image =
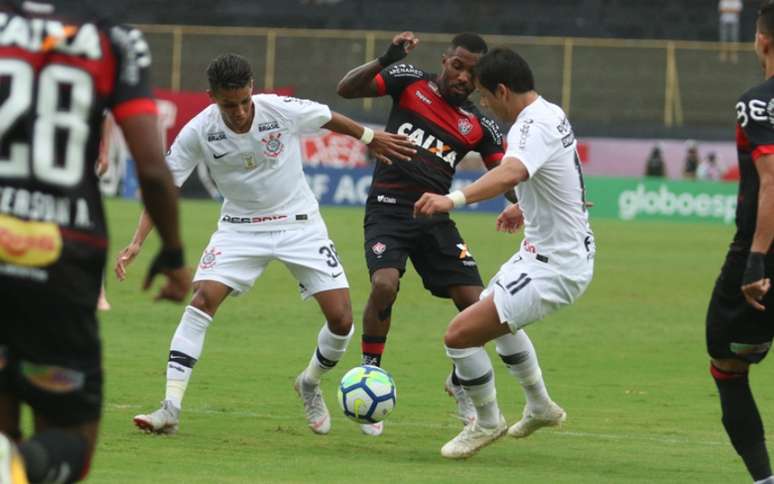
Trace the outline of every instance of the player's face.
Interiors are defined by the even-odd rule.
[[[252,98],[253,84],[251,80],[250,84],[242,88],[234,89],[218,89],[214,91],[209,91],[210,97],[217,105],[224,121],[229,128],[238,133],[247,132],[250,128],[253,117],[253,107]]]
[[[455,49],[448,52],[444,55],[442,62],[443,69],[438,81],[441,92],[445,99],[453,104],[460,104],[465,101],[475,88],[473,81],[473,70],[481,56],[480,54],[475,54],[462,47],[456,47]]]
[[[498,120],[506,122],[512,122],[508,118],[507,104],[504,91],[506,90],[502,84],[498,84],[496,92],[491,91],[482,85],[476,80],[475,86],[479,93],[480,97],[479,101],[482,107],[491,112]]]

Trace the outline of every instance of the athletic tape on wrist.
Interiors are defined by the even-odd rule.
[[[374,137],[374,132],[371,128],[367,127],[363,127],[363,132],[360,138],[360,141],[367,145],[371,143],[373,141]]]
[[[450,193],[445,196],[453,201],[454,208],[462,207],[466,205],[466,198],[463,192],[459,190]]]
[[[756,252],[751,252],[748,257],[742,281],[743,286],[752,283],[753,283],[765,278],[765,264],[766,256],[764,253]]]
[[[406,57],[407,53],[405,49],[405,41],[403,41],[398,44],[390,43],[386,52],[380,57],[378,59],[379,64],[383,67],[386,67],[396,62],[401,60]]]

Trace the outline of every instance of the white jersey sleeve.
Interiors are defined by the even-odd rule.
[[[204,159],[204,155],[201,147],[200,138],[194,125],[197,118],[194,118],[182,128],[172,145],[166,157],[166,161],[174,179],[175,185],[179,187],[186,181],[196,167],[198,163]]]
[[[310,134],[319,131],[323,125],[327,124],[331,120],[332,116],[329,106],[309,100],[290,97],[270,96],[274,108],[288,123],[292,132],[299,134]]]
[[[556,149],[555,142],[547,131],[543,123],[536,122],[532,119],[518,120],[508,134],[507,149],[504,157],[512,157],[517,158],[524,164],[528,171],[531,178],[552,156]]]

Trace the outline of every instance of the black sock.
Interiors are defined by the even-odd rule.
[[[381,361],[386,341],[386,336],[371,336],[363,334],[361,346],[362,350],[362,363],[365,365],[381,366]]]
[[[719,391],[722,413],[722,422],[734,448],[743,460],[750,474],[754,480],[759,480],[769,477],[771,473],[770,463],[765,441],[764,428],[750,388],[747,373],[732,373],[723,371],[711,366],[711,372]]]
[[[75,433],[57,429],[50,429],[33,436],[18,447],[24,459],[26,470],[30,483],[51,482],[73,483],[82,478],[88,467],[87,442],[85,438]]]

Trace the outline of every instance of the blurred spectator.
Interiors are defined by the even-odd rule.
[[[736,47],[729,44],[739,42],[739,22],[740,16],[743,6],[742,0],[720,0],[718,5],[719,17],[719,41],[722,43],[720,53],[720,61],[724,62],[730,59],[734,63],[738,62]]]
[[[696,178],[700,180],[719,180],[721,175],[721,170],[717,163],[717,158],[715,152],[710,152],[705,159],[702,160],[696,171]]]
[[[699,163],[698,148],[696,142],[692,140],[686,142],[688,148],[686,154],[683,171],[683,177],[686,179],[695,179]]]
[[[646,162],[645,172],[645,176],[652,177],[664,177],[666,173],[665,164],[663,158],[661,147],[657,144],[651,152]]]

